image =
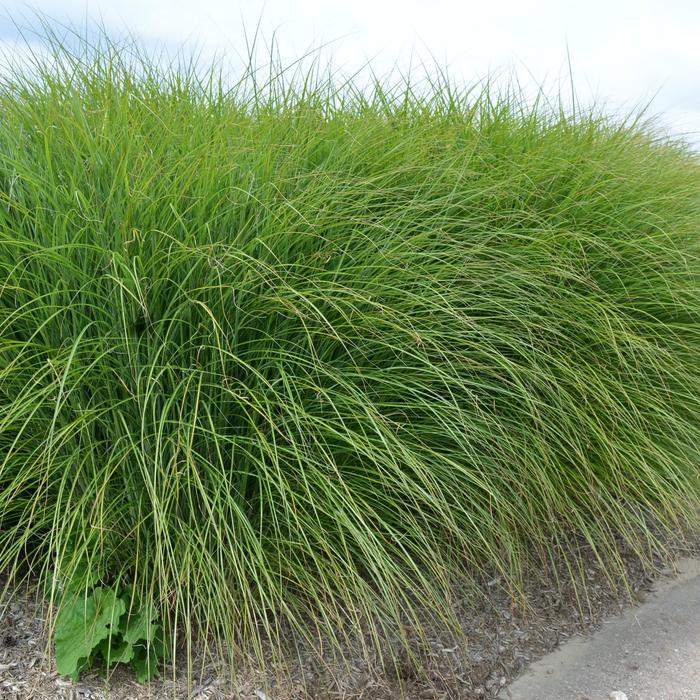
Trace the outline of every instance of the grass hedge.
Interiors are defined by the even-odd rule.
[[[698,524],[700,424],[700,164],[688,147],[661,138],[638,121],[615,122],[598,113],[525,102],[518,94],[460,90],[443,78],[421,93],[405,83],[371,89],[272,71],[268,80],[252,69],[234,86],[187,66],[169,67],[104,40],[72,51],[53,41],[51,55],[4,72],[0,88],[0,566],[18,575],[30,564],[59,603],[66,583],[132,585],[187,640],[209,630],[232,648],[254,650],[286,628],[339,641],[353,624],[371,632],[379,643],[399,623],[420,623],[424,611],[450,622],[453,591],[481,570],[497,570],[514,589],[529,566],[548,566],[569,541],[584,541],[613,568],[621,541],[647,561],[667,531]]]

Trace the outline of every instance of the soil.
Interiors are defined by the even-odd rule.
[[[420,664],[405,659],[396,665],[368,664],[360,654],[345,653],[345,663],[322,662],[312,654],[295,656],[283,674],[253,668],[232,677],[221,661],[200,655],[189,674],[183,661],[164,667],[162,677],[146,686],[137,683],[128,667],[117,666],[107,677],[96,672],[86,673],[75,683],[56,674],[46,633],[47,607],[34,582],[26,581],[0,598],[0,699],[18,700],[60,698],[75,700],[184,700],[395,700],[486,700],[495,698],[501,689],[523,672],[530,663],[548,653],[571,636],[589,633],[613,616],[642,599],[660,576],[672,576],[674,555],[685,556],[698,548],[678,544],[669,556],[644,567],[632,553],[621,550],[620,555],[626,575],[615,583],[590,552],[582,552],[580,572],[585,586],[573,584],[564,561],[549,575],[532,575],[525,583],[525,598],[514,599],[497,576],[479,581],[480,595],[465,595],[458,612],[468,641],[460,643],[439,632],[422,640],[419,646]],[[8,580],[0,576],[0,593]]]

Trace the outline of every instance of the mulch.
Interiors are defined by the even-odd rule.
[[[642,565],[631,552],[619,552],[626,574],[617,583],[589,551],[579,552],[579,585],[573,582],[564,561],[547,576],[539,574],[525,581],[525,597],[515,601],[498,576],[482,578],[478,587],[482,595],[467,594],[456,603],[467,642],[457,643],[438,630],[420,640],[420,666],[408,659],[393,665],[367,663],[364,657],[350,649],[342,662],[322,662],[312,654],[292,654],[284,674],[251,666],[235,675],[229,672],[220,659],[195,655],[191,674],[182,659],[164,669],[161,677],[147,685],[138,684],[128,668],[118,665],[108,676],[92,670],[75,683],[58,675],[54,668],[46,631],[47,605],[31,579],[6,591],[0,604],[0,698],[16,700],[63,698],[74,700],[181,700],[396,700],[486,700],[496,698],[501,689],[523,672],[529,664],[548,653],[572,636],[587,634],[645,596],[659,576],[673,576],[673,557],[687,555],[690,545],[677,545],[666,559],[657,558],[652,567]],[[0,577],[0,592],[8,581]]]

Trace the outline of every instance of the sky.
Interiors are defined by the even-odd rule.
[[[453,80],[469,86],[488,76],[514,77],[529,91],[541,85],[569,90],[571,75],[579,102],[603,104],[608,112],[623,115],[648,104],[646,115],[657,117],[659,126],[700,146],[700,1],[599,0],[558,2],[547,0],[266,0],[37,0],[30,3],[0,0],[0,47],[21,58],[22,45],[17,42],[17,27],[36,26],[35,11],[68,25],[84,25],[86,19],[100,21],[110,33],[132,32],[144,46],[197,49],[205,61],[218,56],[235,66],[246,52],[246,40],[259,26],[259,35],[269,42],[274,36],[282,61],[290,62],[315,49],[338,70],[348,75],[369,63],[378,75],[420,64],[445,66]]]

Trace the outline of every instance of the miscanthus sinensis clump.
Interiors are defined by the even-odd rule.
[[[461,91],[445,79],[420,94],[407,84],[362,89],[318,79],[261,81],[254,70],[232,88],[191,68],[168,68],[106,42],[74,52],[53,42],[51,56],[3,74],[0,92],[0,566],[20,575],[30,563],[59,603],[63,581],[135,586],[182,639],[210,632],[239,649],[256,650],[286,629],[339,641],[354,624],[380,642],[403,622],[419,625],[427,612],[449,624],[452,592],[482,570],[496,571],[515,589],[528,566],[548,566],[570,542],[584,542],[613,567],[620,542],[648,561],[666,532],[696,523],[700,434],[699,292],[700,166],[688,147],[661,139],[637,122],[616,123],[597,113],[529,105],[515,93]]]

